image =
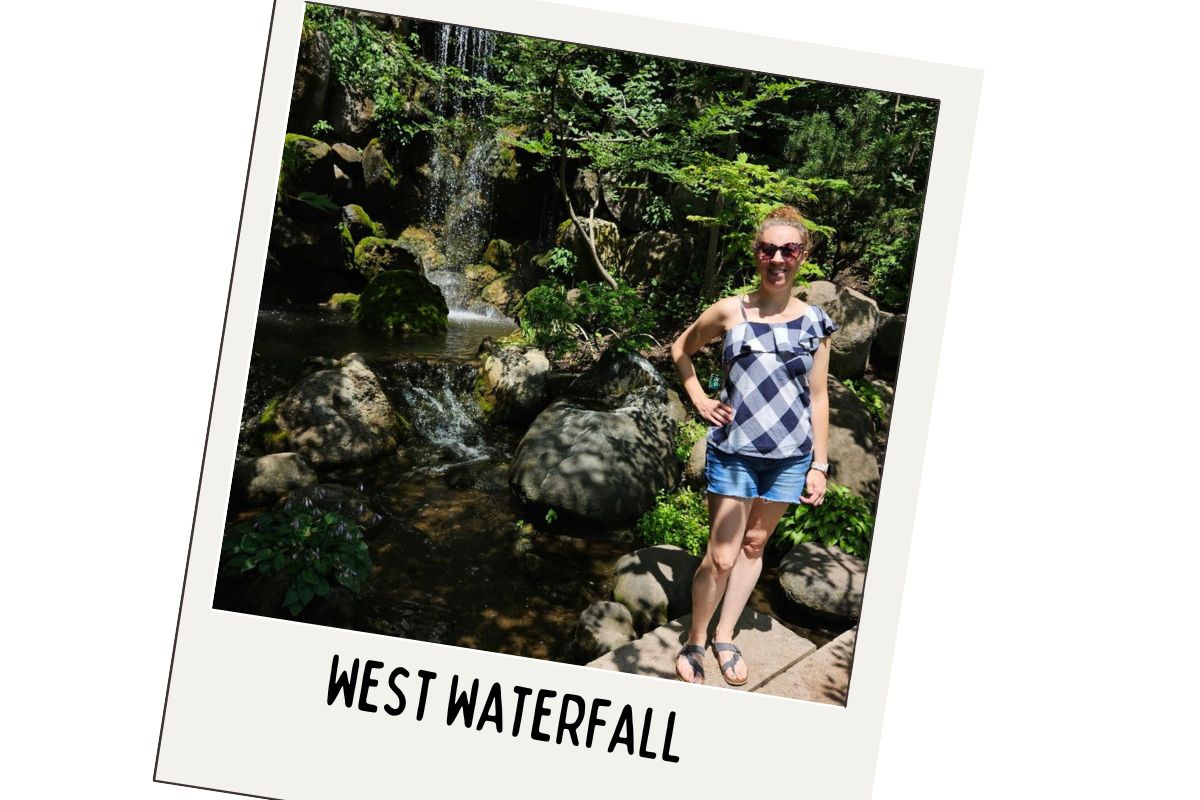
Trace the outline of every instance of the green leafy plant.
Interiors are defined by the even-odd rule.
[[[865,558],[869,552],[874,522],[870,504],[850,491],[847,487],[829,482],[823,504],[816,507],[802,503],[797,504],[784,514],[772,538],[775,548],[786,549],[803,542],[816,541],[825,546],[835,546],[847,553]]]
[[[675,439],[675,455],[680,462],[686,463],[689,458],[692,449],[696,442],[705,436],[709,428],[701,421],[689,418],[677,427]]]
[[[555,509],[551,508],[546,511],[545,517],[545,521],[547,525],[552,525],[556,520],[558,515]]]
[[[234,540],[228,552],[228,565],[242,573],[256,572],[267,577],[282,573],[290,577],[282,605],[293,615],[298,615],[313,598],[325,596],[336,582],[357,595],[370,574],[372,563],[359,524],[335,511],[323,511],[314,507],[302,507],[289,511],[270,511],[233,526]]]
[[[567,302],[565,286],[555,283],[544,283],[533,288],[525,296],[518,311],[518,319],[525,338],[552,355],[560,356],[575,349],[578,342],[576,334],[576,310]]]
[[[709,532],[708,514],[704,495],[688,487],[671,494],[662,491],[657,497],[655,506],[638,520],[635,531],[649,545],[663,544],[676,545],[694,555],[698,555],[705,549]]]
[[[873,384],[863,379],[844,379],[842,382],[870,412],[877,422],[882,423],[886,413],[886,403],[882,394]]]
[[[327,121],[323,119],[316,121],[313,125],[311,130],[313,137],[319,137],[334,131],[333,126]]]

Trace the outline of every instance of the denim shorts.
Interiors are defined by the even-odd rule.
[[[716,448],[710,443],[707,448],[705,472],[708,492],[719,495],[743,498],[759,498],[777,502],[798,503],[806,487],[806,479],[812,460],[812,452],[799,456],[780,458],[768,458],[727,453]]]

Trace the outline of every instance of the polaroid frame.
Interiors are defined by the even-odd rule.
[[[524,796],[608,797],[626,781],[641,794],[722,788],[744,795],[794,781],[796,791],[820,798],[864,798],[870,796],[919,484],[982,76],[978,71],[753,35],[521,0],[485,5],[462,0],[382,0],[334,5],[933,98],[941,102],[874,538],[846,707],[688,686],[677,682],[219,610],[211,607],[225,519],[305,4],[302,0],[275,0],[194,520],[154,777],[164,782],[267,797],[332,797],[515,788]],[[592,747],[530,737],[534,698],[548,692],[610,701],[609,724]],[[477,678],[484,693],[493,682],[505,687],[507,701],[520,686],[531,690],[519,732],[447,725],[446,708],[452,680],[461,688]],[[395,697],[387,691],[387,674],[402,666],[408,707],[396,716],[328,702],[332,657],[382,662],[372,700],[379,708]],[[639,739],[647,710],[656,718],[646,750],[659,752],[655,758],[605,750],[616,716],[628,704]],[[424,716],[416,718],[422,671],[430,674]],[[667,717],[673,720],[668,760],[661,746]]]

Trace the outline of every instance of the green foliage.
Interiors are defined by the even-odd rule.
[[[577,263],[577,258],[572,250],[562,247],[554,247],[542,255],[541,262],[548,274],[557,279],[565,280],[574,274]]]
[[[680,462],[684,463],[688,461],[691,451],[696,442],[705,436],[709,427],[699,420],[689,418],[677,427],[675,439],[675,455]]]
[[[309,31],[323,31],[329,39],[332,71],[337,82],[363,97],[370,97],[374,103],[374,117],[382,138],[391,146],[404,146],[417,132],[435,127],[436,123],[417,102],[420,87],[426,83],[440,80],[442,76],[429,62],[419,56],[420,44],[415,36],[406,37],[379,27],[370,19],[348,9],[312,4],[307,4],[305,14],[305,28]]]
[[[866,558],[869,552],[874,521],[870,504],[839,484],[829,483],[823,504],[815,507],[804,503],[797,503],[783,516],[772,539],[775,547],[785,550],[801,542],[816,541],[825,546],[836,546],[847,553]]]
[[[688,488],[684,488],[672,494],[663,492],[658,495],[655,506],[638,520],[636,527],[637,534],[649,545],[664,544],[677,545],[693,555],[699,555],[706,547],[709,531],[708,515],[704,494]]]
[[[886,403],[883,396],[875,386],[865,379],[844,379],[842,382],[870,412],[877,422],[882,422],[886,413]]]
[[[650,333],[657,319],[653,309],[632,287],[619,281],[616,289],[605,284],[582,282],[577,286],[575,299],[568,303],[566,286],[552,279],[537,285],[526,294],[517,312],[519,322],[525,338],[554,356],[560,357],[585,344],[596,353],[611,347],[620,352],[636,352],[649,346],[653,342]]]
[[[320,137],[334,132],[334,127],[327,121],[323,119],[316,121],[313,125],[311,130],[313,137]]]
[[[524,297],[518,311],[518,319],[525,338],[551,355],[560,356],[575,349],[578,343],[576,335],[576,311],[567,301],[565,287],[557,283],[543,283],[530,290]]]
[[[336,512],[305,507],[287,511],[270,511],[235,526],[227,553],[229,565],[241,573],[256,572],[267,577],[282,573],[290,577],[283,605],[293,615],[297,615],[315,597],[325,596],[336,582],[358,595],[371,572],[372,562],[360,528],[355,521]]]
[[[648,348],[653,341],[650,335],[656,320],[653,309],[644,302],[635,289],[619,281],[616,289],[605,284],[584,282],[578,285],[579,294],[576,308],[578,325],[591,334],[600,349],[611,347],[620,352],[636,352]]]

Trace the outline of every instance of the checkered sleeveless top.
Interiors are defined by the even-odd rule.
[[[723,351],[724,387],[719,398],[733,409],[734,420],[726,426],[709,428],[708,440],[714,447],[728,453],[768,458],[781,458],[807,455],[812,449],[811,406],[808,375],[821,340],[839,328],[820,306],[810,306],[798,319],[777,323],[748,321],[743,300],[739,305],[744,320],[725,333]]]

